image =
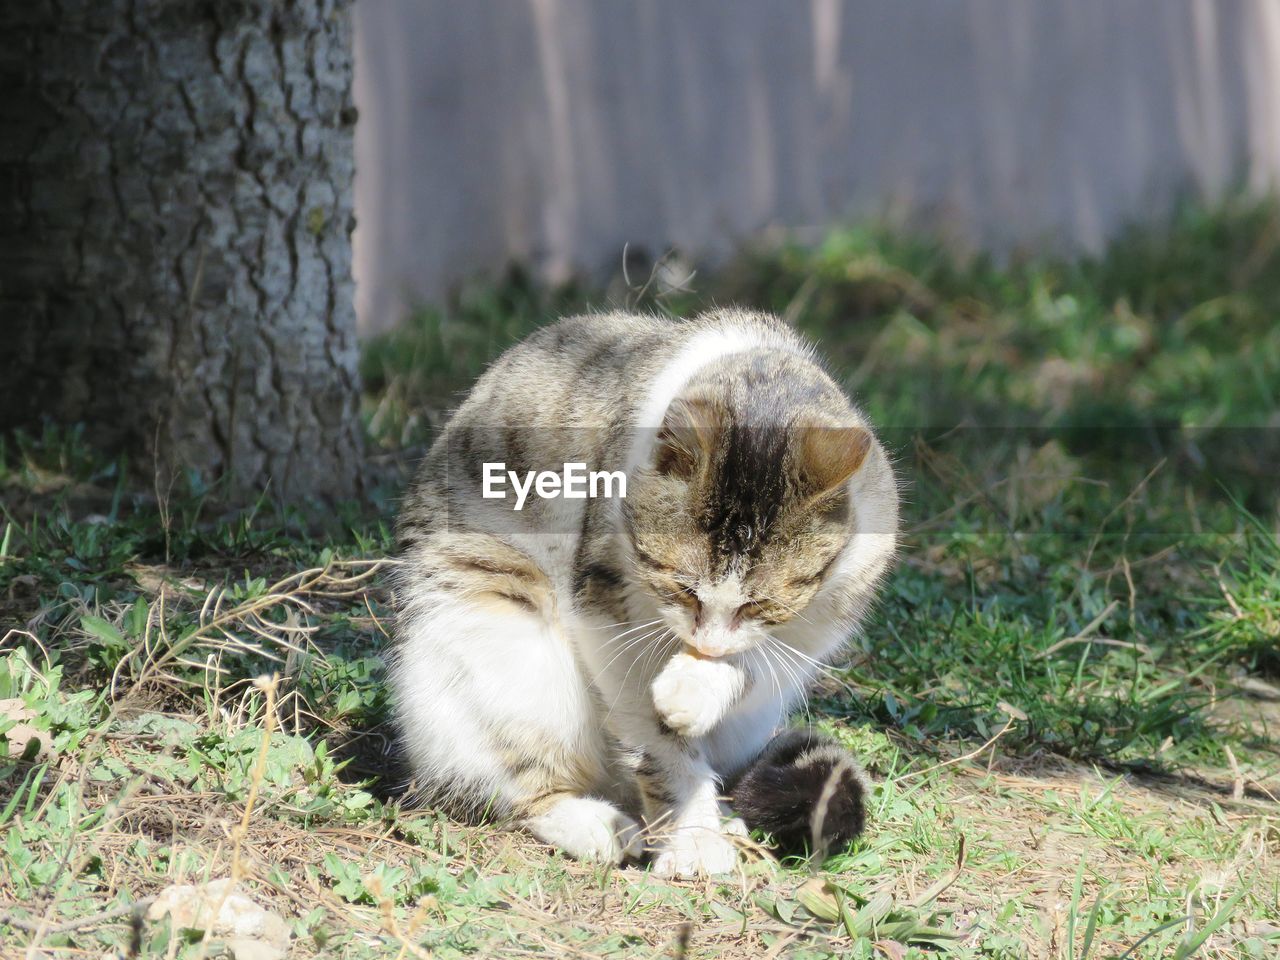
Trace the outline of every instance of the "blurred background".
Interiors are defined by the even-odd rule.
[[[1008,256],[1101,250],[1125,226],[1166,221],[1178,200],[1217,201],[1232,191],[1268,192],[1280,170],[1280,8],[1268,0],[962,0],[923,4],[886,0],[722,0],[691,4],[675,0],[620,4],[573,0],[495,0],[473,5],[437,0],[373,0],[355,5],[357,313],[362,335],[389,330],[417,304],[439,302],[463,282],[519,262],[545,281],[614,276],[627,249],[655,257],[673,248],[698,262],[718,262],[769,227],[796,228],[812,239],[828,226],[870,219],[943,237],[957,251],[989,251]]]
[[[384,0],[355,6],[356,304],[368,417],[375,443],[390,451],[426,442],[452,402],[495,354],[536,325],[571,310],[620,307],[688,314],[713,303],[736,303],[778,312],[820,342],[838,374],[889,437],[923,504],[936,480],[944,503],[956,478],[920,468],[920,436],[947,445],[989,484],[1009,470],[1007,451],[1031,445],[1039,458],[1100,456],[1109,489],[1092,495],[1116,506],[1130,490],[1115,473],[1168,464],[1270,516],[1276,502],[1265,481],[1276,458],[1280,219],[1272,199],[1280,169],[1280,6],[1268,0],[965,0],[917,5],[886,0],[608,4],[576,0],[504,0],[466,7],[428,0]],[[1181,509],[1164,533],[1190,531],[1190,515]],[[994,511],[990,522],[1015,527],[1022,521]]]

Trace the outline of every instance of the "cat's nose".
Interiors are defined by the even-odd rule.
[[[730,652],[727,646],[722,643],[710,642],[695,638],[693,642],[693,649],[696,655],[703,658],[711,659],[715,659],[723,656]]]
[[[698,655],[708,658],[719,658],[735,652],[741,647],[741,643],[732,630],[726,629],[721,630],[696,632],[692,638],[691,645]]]

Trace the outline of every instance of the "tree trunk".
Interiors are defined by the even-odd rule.
[[[84,423],[91,442],[131,454],[135,467],[192,471],[206,481],[224,479],[229,496],[243,498],[265,489],[278,498],[350,496],[360,484],[361,442],[350,256],[353,107],[349,0],[21,0],[0,5],[0,339],[0,429],[54,422]]]

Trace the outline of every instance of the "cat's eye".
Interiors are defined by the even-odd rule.
[[[674,600],[692,612],[696,619],[701,618],[702,604],[693,587],[683,585],[678,587],[672,595]]]
[[[735,624],[739,624],[745,620],[753,620],[766,625],[774,625],[786,622],[794,615],[794,611],[787,607],[770,599],[765,599],[761,601],[750,601],[742,605],[735,611],[734,618]]]

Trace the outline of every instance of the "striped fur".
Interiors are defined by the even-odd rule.
[[[819,664],[831,661],[864,615],[895,548],[898,497],[889,461],[865,420],[822,369],[807,342],[773,317],[726,310],[683,321],[621,313],[574,317],[540,330],[506,353],[480,378],[426,458],[404,504],[398,530],[402,562],[394,588],[397,618],[389,675],[407,755],[425,796],[459,814],[508,816],[573,856],[618,861],[640,849],[640,824],[657,873],[680,875],[724,872],[734,866],[741,823],[729,817],[719,789],[754,759],[802,698]],[[593,469],[626,471],[627,499],[530,499],[522,511],[479,496],[481,465],[488,460],[522,473],[583,461]]]

